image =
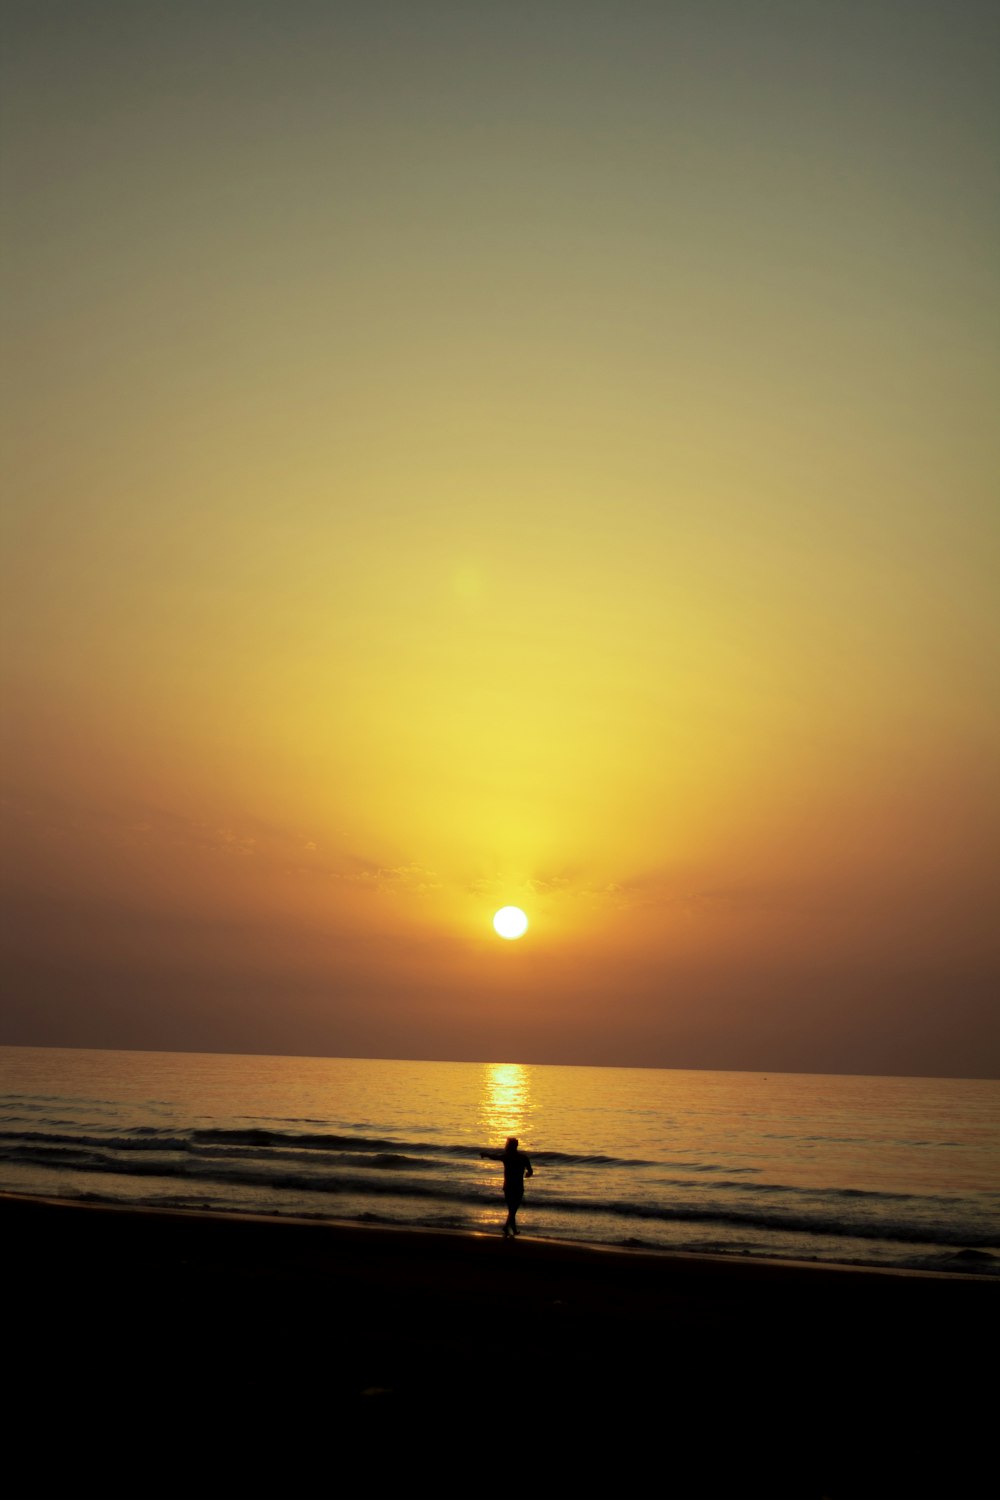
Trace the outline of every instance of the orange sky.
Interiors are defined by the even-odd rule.
[[[965,1075],[997,1073],[997,382],[996,15],[980,4],[564,4],[495,8],[451,4],[116,5],[23,7],[6,25],[3,92],[5,379],[4,712],[6,1010],[0,1042]],[[509,901],[525,907],[532,927],[518,944],[496,939],[491,913]]]

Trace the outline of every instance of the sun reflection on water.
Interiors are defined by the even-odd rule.
[[[482,1072],[482,1091],[479,1108],[479,1120],[483,1138],[487,1143],[502,1142],[509,1136],[518,1136],[524,1142],[529,1132],[533,1108],[530,1091],[530,1068],[520,1064],[501,1063],[484,1065]]]

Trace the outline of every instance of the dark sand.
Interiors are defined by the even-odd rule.
[[[140,1429],[154,1446],[172,1430],[168,1456],[216,1474],[247,1465],[247,1444],[262,1468],[291,1465],[297,1481],[335,1488],[344,1452],[373,1452],[385,1471],[412,1468],[437,1492],[577,1486],[583,1481],[683,1495],[973,1494],[976,1456],[992,1461],[1000,1284],[984,1279],[606,1250],[521,1239],[55,1203],[0,1195],[8,1307],[5,1359],[28,1403],[76,1442]],[[470,1460],[476,1454],[475,1481],[459,1484],[461,1452]]]

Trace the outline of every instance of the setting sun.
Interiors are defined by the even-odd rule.
[[[513,940],[519,938],[527,931],[528,921],[526,914],[520,908],[513,906],[506,906],[496,912],[493,919],[493,926],[498,935],[507,940]]]

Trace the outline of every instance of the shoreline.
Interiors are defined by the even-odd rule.
[[[555,1256],[568,1262],[593,1256],[623,1257],[631,1262],[668,1263],[676,1269],[689,1271],[717,1266],[724,1275],[730,1267],[736,1275],[759,1268],[761,1275],[848,1275],[940,1281],[969,1281],[985,1284],[1000,1284],[998,1276],[962,1269],[952,1271],[754,1255],[699,1252],[640,1245],[608,1244],[579,1240],[562,1240],[533,1234],[529,1228],[508,1243],[521,1254]],[[492,1231],[384,1222],[377,1223],[285,1214],[265,1214],[222,1209],[116,1202],[23,1193],[0,1189],[0,1222],[8,1205],[43,1204],[54,1209],[72,1209],[84,1212],[150,1216],[169,1221],[175,1218],[240,1224],[275,1225],[348,1234],[407,1237],[444,1241],[455,1240],[479,1243],[507,1243],[499,1229]],[[498,1225],[503,1215],[498,1208]]]
[[[934,1461],[948,1467],[954,1492],[956,1463],[970,1462],[992,1429],[986,1381],[975,1374],[1000,1333],[1000,1298],[995,1277],[648,1251],[482,1234],[97,1204],[0,1194],[0,1225],[15,1313],[8,1352],[27,1389],[51,1389],[55,1369],[72,1415],[86,1426],[105,1420],[109,1391],[119,1420],[146,1421],[151,1410],[226,1408],[259,1414],[264,1446],[295,1444],[302,1427],[351,1439],[360,1428],[388,1436],[401,1423],[470,1422],[491,1411],[515,1409],[565,1447],[559,1464],[580,1465],[583,1478],[599,1453],[620,1464],[663,1462],[662,1442],[674,1443],[678,1464],[703,1464],[742,1487],[767,1446],[770,1494],[843,1496],[900,1492],[901,1475],[916,1485]]]

